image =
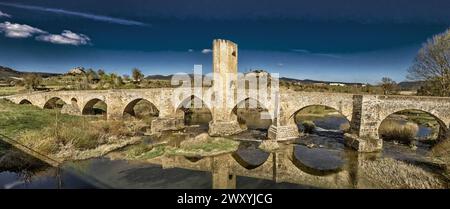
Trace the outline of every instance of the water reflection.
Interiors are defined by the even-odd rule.
[[[298,168],[307,173],[320,176],[328,175],[334,173],[341,171],[345,162],[345,161],[342,157],[340,152],[336,150],[330,150],[325,148],[321,148],[311,149],[305,146],[301,145],[295,145],[293,155],[293,162]]]
[[[49,189],[80,188],[98,188],[80,178],[80,177],[62,169],[52,167],[39,160],[20,151],[15,149],[3,142],[0,142],[0,188],[7,189],[34,189],[38,188]]]
[[[254,142],[241,142],[237,151],[232,154],[232,157],[241,165],[247,169],[254,169],[260,166],[266,161],[270,154],[258,148],[259,144],[260,143]]]
[[[443,174],[445,170],[427,157],[428,148],[420,145],[417,150],[412,150],[410,147],[385,141],[383,152],[371,154],[358,153],[348,149],[343,145],[343,132],[318,129],[314,134],[306,135],[293,141],[280,144],[280,149],[272,153],[265,152],[258,148],[261,139],[265,139],[266,133],[262,131],[251,130],[234,137],[241,141],[237,152],[207,157],[162,156],[146,161],[128,161],[118,158],[120,151],[114,152],[104,157],[81,161],[65,163],[61,168],[53,168],[23,154],[17,156],[17,151],[8,146],[0,146],[0,186],[4,188],[199,188],[356,188],[449,188],[449,180]],[[152,144],[164,141],[167,146],[177,146],[187,135],[206,130],[198,127],[188,127],[185,133],[166,133],[158,142],[151,138],[146,139],[146,143]],[[339,119],[334,126],[329,128],[338,127]],[[14,165],[8,164],[15,161]]]

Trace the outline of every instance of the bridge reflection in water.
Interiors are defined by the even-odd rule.
[[[140,162],[128,162],[115,157],[114,153],[105,158],[94,159],[84,162],[84,166],[79,166],[79,163],[70,163],[65,165],[64,169],[75,170],[83,175],[90,176],[113,188],[403,188],[401,183],[410,181],[413,188],[418,179],[409,179],[405,176],[398,176],[399,169],[405,169],[405,162],[412,159],[403,159],[392,156],[388,153],[366,154],[355,152],[344,147],[340,150],[326,146],[319,148],[310,148],[301,144],[282,144],[280,149],[273,153],[266,153],[258,149],[256,144],[249,142],[243,142],[239,150],[233,153],[209,157],[189,158],[182,156],[165,156]],[[426,188],[448,188],[448,179],[438,177],[433,184],[428,184],[427,179],[422,179]],[[431,175],[438,176],[440,171],[436,170]],[[386,182],[399,182],[392,185],[382,183]],[[427,163],[424,161],[418,160],[416,164]]]
[[[438,188],[449,188],[448,180],[443,177],[430,180],[427,175],[416,185],[418,179],[414,179],[415,176],[399,176],[398,173],[407,173],[405,161],[410,165],[417,165],[417,169],[425,166],[427,162],[420,159],[415,159],[407,155],[395,156],[389,154],[398,152],[394,145],[387,144],[388,153],[366,154],[355,152],[342,146],[343,149],[336,149],[336,145],[316,148],[309,148],[302,144],[282,144],[279,150],[273,153],[266,153],[258,148],[257,142],[243,142],[239,150],[233,153],[209,157],[164,156],[144,161],[131,161],[121,160],[118,152],[109,154],[105,157],[75,162],[68,162],[57,168],[45,166],[44,170],[38,170],[30,180],[22,180],[18,179],[8,183],[9,172],[0,172],[0,186],[7,188],[68,188],[212,188],[402,188],[400,183],[409,182],[411,187]],[[435,171],[428,173],[432,176],[439,176],[440,170],[434,167]],[[399,182],[398,185],[382,184],[387,182]],[[432,166],[427,165],[425,170],[429,171]]]

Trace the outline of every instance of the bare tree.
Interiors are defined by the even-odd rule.
[[[24,78],[24,83],[26,88],[31,90],[35,90],[39,87],[42,82],[42,78],[38,75],[33,73],[31,74],[27,74]]]
[[[427,41],[419,51],[415,59],[413,64],[408,71],[409,73],[407,77],[409,80],[424,81],[424,84],[418,93],[422,94],[438,96],[450,96],[450,28],[446,32],[436,35]]]
[[[132,71],[132,77],[135,82],[140,83],[141,79],[142,81],[144,77],[144,75],[138,68],[134,68]]]
[[[395,91],[397,87],[397,83],[395,81],[388,77],[383,77],[381,82],[381,86],[385,95],[391,94]]]

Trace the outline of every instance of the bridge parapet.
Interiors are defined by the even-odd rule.
[[[439,139],[443,139],[449,136],[450,116],[450,98],[434,97],[400,96],[366,95],[360,95],[329,93],[309,92],[281,91],[279,99],[279,109],[271,104],[264,104],[271,115],[276,115],[268,134],[269,138],[276,140],[284,140],[298,137],[299,134],[295,120],[295,114],[304,108],[313,105],[321,105],[334,108],[349,120],[351,125],[351,133],[360,138],[371,138],[381,145],[378,133],[378,129],[384,119],[394,113],[405,110],[420,110],[430,114],[435,117],[441,127]],[[107,105],[107,119],[121,119],[128,104],[138,99],[145,99],[155,105],[159,112],[159,118],[164,119],[164,124],[173,124],[180,129],[179,123],[173,123],[169,120],[180,120],[177,110],[181,103],[174,104],[172,100],[174,95],[174,89],[168,88],[158,88],[156,89],[134,89],[87,91],[55,91],[13,95],[4,97],[18,104],[27,101],[39,107],[43,108],[49,100],[56,97],[61,99],[67,104],[77,104],[80,114],[89,101],[96,99],[104,101]],[[238,124],[232,113],[231,108],[225,112],[213,116],[213,120],[220,121],[217,115],[227,114],[229,119],[221,122],[232,123],[228,127],[235,128],[233,124]],[[202,100],[209,96],[207,91],[193,91],[193,95]],[[207,102],[207,107],[211,108],[212,104]],[[227,131],[225,126],[219,129]],[[380,146],[374,146],[381,150]],[[235,131],[229,129],[230,133]]]

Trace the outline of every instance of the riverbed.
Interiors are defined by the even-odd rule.
[[[220,187],[241,189],[272,188],[398,188],[449,188],[449,181],[446,176],[445,169],[427,155],[429,147],[420,145],[414,150],[407,146],[391,142],[384,142],[383,151],[379,153],[361,154],[345,147],[343,141],[343,133],[337,129],[345,120],[333,118],[321,119],[317,123],[319,128],[315,133],[306,135],[292,141],[280,144],[280,149],[272,153],[265,152],[257,147],[268,131],[258,128],[244,132],[232,137],[240,143],[237,151],[220,155],[200,158],[189,158],[178,156],[162,156],[147,160],[127,160],[119,158],[124,150],[119,150],[102,157],[73,162],[67,162],[58,168],[52,167],[3,143],[0,149],[0,188],[9,189],[40,188],[187,188],[207,189]],[[204,132],[204,127],[199,126],[191,131]],[[15,164],[5,165],[13,159]],[[225,183],[216,179],[228,179]]]

